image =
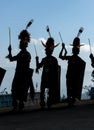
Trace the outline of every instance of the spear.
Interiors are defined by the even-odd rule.
[[[59,33],[59,34],[62,44],[64,44],[64,46],[66,45],[64,43],[60,32]],[[65,54],[67,54],[67,52],[66,48],[64,47],[65,51]]]
[[[11,30],[9,26],[9,45],[8,49],[10,52],[12,48],[11,47]],[[9,58],[9,55],[7,55],[6,58]]]
[[[34,48],[36,56],[36,68],[38,66],[39,60],[37,53],[37,51],[35,43],[34,44]],[[39,71],[40,70],[36,69],[36,73],[39,73]]]
[[[37,50],[35,45],[34,43],[34,47],[36,55],[36,73],[39,73],[39,71],[37,67],[38,67],[39,62],[39,58],[37,54]]]
[[[90,39],[88,38],[89,45],[90,49],[90,53],[92,53],[91,48]]]
[[[46,27],[46,31],[48,32],[49,36],[50,38],[51,36],[50,30],[48,24]]]
[[[59,34],[62,44],[63,42],[63,41],[60,31]]]
[[[9,26],[9,45],[11,45],[11,30]]]
[[[35,45],[34,43],[34,47],[36,56],[37,56],[37,50]]]

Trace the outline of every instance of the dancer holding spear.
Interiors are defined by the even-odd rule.
[[[30,53],[27,50],[28,44],[30,41],[30,35],[28,31],[27,32],[27,28],[32,24],[32,21],[30,21],[27,25],[25,29],[21,31],[18,37],[18,38],[20,41],[19,47],[21,51],[17,54],[18,55],[12,56],[12,54],[11,49],[12,51],[11,44],[11,34],[9,30],[9,38],[10,43],[8,48],[9,54],[7,57],[11,62],[15,61],[17,62],[16,67],[15,73],[12,84],[12,89],[11,89],[13,101],[12,103],[13,107],[13,110],[17,110],[17,109],[21,111],[22,109],[23,111],[24,106],[24,102],[26,102],[27,98],[28,90],[31,85],[32,87],[31,86],[32,90],[32,98],[34,94],[34,89],[32,81],[32,73],[34,72],[30,72],[33,70],[31,68],[30,70],[30,65],[31,57]]]
[[[54,48],[59,44],[55,45],[54,40],[51,36],[50,30],[48,26],[47,26],[46,30],[48,33],[49,37],[46,42],[47,43],[43,43],[43,41],[41,41],[43,46],[45,47],[45,51],[46,55],[41,61],[42,62],[39,62],[39,58],[37,55],[36,59],[37,67],[36,65],[37,70],[41,68],[43,68],[41,79],[41,83],[40,90],[41,90],[40,95],[40,105],[43,109],[44,108],[46,104],[48,107],[48,108],[52,106],[51,105],[55,104],[59,102],[60,102],[60,90],[58,82],[58,63],[57,59],[53,56],[52,55],[52,54],[54,50]],[[45,102],[45,91],[46,87],[49,90],[48,95],[49,95],[47,101],[47,105]]]
[[[80,46],[83,46],[83,44],[80,44],[80,39],[79,37],[82,32],[83,32],[83,28],[80,28],[78,32],[77,37],[74,38],[73,42],[74,43],[70,45],[73,46],[72,51],[73,55],[71,56],[65,55],[67,54],[62,55],[63,51],[64,49],[65,51],[65,46],[63,42],[62,47],[62,48],[59,54],[59,58],[63,60],[67,60],[68,62],[68,64],[66,76],[66,80],[67,94],[67,99],[69,107],[73,106],[76,100],[81,100],[81,96],[83,81],[85,68],[85,64],[86,64],[84,60],[81,59],[78,55],[80,51]]]
[[[91,65],[94,69],[94,57],[91,50],[91,46],[90,39],[88,39],[90,49],[90,53],[89,57],[91,61]],[[94,71],[93,69],[91,76],[93,77],[92,81],[94,82]]]
[[[94,69],[94,57],[91,50],[91,46],[90,39],[88,39],[90,50],[90,55],[89,56],[91,60],[91,65]]]

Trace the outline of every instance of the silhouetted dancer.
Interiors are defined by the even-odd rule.
[[[58,80],[58,63],[57,59],[53,56],[52,55],[52,54],[54,50],[54,48],[58,45],[54,45],[54,40],[51,36],[47,41],[45,45],[42,41],[41,41],[43,45],[45,48],[46,58],[45,56],[39,64],[39,58],[37,55],[36,60],[37,66],[36,70],[37,70],[42,67],[43,69],[42,75],[41,78],[41,85],[40,92],[41,90],[40,97],[40,106],[43,108],[45,105],[45,90],[47,87],[49,91],[48,93],[47,106],[49,107],[53,104],[58,103],[60,100],[60,88],[59,88],[60,86],[58,84],[59,80],[58,82],[59,78]]]
[[[12,84],[12,91],[11,89],[12,93],[13,102],[12,106],[13,104],[13,110],[16,110],[18,106],[19,110],[22,110],[24,107],[24,103],[27,99],[28,89],[30,88],[32,92],[31,91],[32,95],[32,99],[33,98],[34,92],[34,88],[32,78],[33,70],[29,68],[30,66],[31,55],[30,54],[27,50],[28,44],[30,41],[30,35],[27,30],[22,30],[19,35],[18,37],[20,40],[19,48],[22,50],[15,56],[12,56],[11,49],[12,51],[11,44],[8,48],[9,54],[7,58],[10,58],[8,59],[12,62],[13,61],[17,61],[17,62],[14,78]]]
[[[94,69],[94,57],[92,53],[91,53],[89,57],[90,57],[91,61],[91,65]],[[92,80],[94,83],[94,70],[93,70],[91,75],[93,79]]]
[[[63,51],[64,50],[65,50],[65,44],[63,43],[62,42],[62,47],[61,51],[59,55],[59,59],[60,58],[63,60],[67,60],[68,62],[67,72],[66,77],[67,93],[67,98],[69,105],[69,106],[73,106],[73,103],[74,105],[76,99],[79,100],[81,100],[81,96],[83,81],[84,77],[85,65],[86,64],[84,60],[81,59],[78,55],[80,51],[80,39],[77,37],[76,37],[73,42],[73,43],[72,47],[73,45],[72,51],[73,55],[72,56],[68,56],[66,52],[66,50],[65,53],[66,54],[62,55]]]

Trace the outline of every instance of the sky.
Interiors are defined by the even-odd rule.
[[[35,69],[35,59],[36,55],[35,51],[34,46],[36,46],[37,54],[39,57],[40,61],[45,55],[44,47],[42,45],[40,41],[41,39],[45,41],[46,41],[49,36],[48,31],[47,33],[46,28],[47,24],[49,26],[51,35],[54,39],[56,44],[60,43],[58,47],[54,50],[53,54],[58,60],[59,65],[61,66],[62,70],[66,71],[67,67],[67,61],[60,61],[62,60],[58,58],[59,53],[61,49],[61,44],[62,42],[60,38],[59,33],[60,32],[68,52],[68,55],[71,55],[71,48],[70,44],[72,43],[74,38],[77,36],[79,28],[81,27],[85,28],[83,32],[80,36],[80,42],[86,44],[82,47],[81,47],[79,56],[86,62],[85,76],[84,80],[84,84],[91,84],[91,75],[90,75],[93,69],[91,66],[90,58],[89,57],[90,53],[90,49],[89,45],[88,38],[90,39],[92,53],[94,54],[94,44],[93,46],[94,40],[94,0],[0,0],[0,65],[1,67],[6,69],[7,70],[4,78],[0,88],[0,91],[2,91],[6,85],[8,92],[11,88],[11,84],[15,70],[16,62],[10,63],[8,59],[4,58],[7,56],[8,52],[7,47],[8,49],[9,43],[9,27],[11,30],[11,36],[12,54],[15,55],[20,51],[19,48],[19,43],[18,36],[21,31],[25,28],[28,22],[32,19],[35,21],[32,24],[28,29],[28,30],[31,35],[31,42],[29,43],[28,50],[31,54],[32,59],[31,62],[30,66],[34,69]],[[34,77],[34,84],[36,84],[36,77],[38,77],[39,82],[40,80],[40,76],[38,76],[38,75]],[[65,83],[65,75],[63,75],[63,80]],[[86,75],[89,74],[89,76]],[[40,72],[41,74],[41,69]]]

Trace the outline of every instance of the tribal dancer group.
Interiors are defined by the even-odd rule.
[[[34,69],[30,68],[30,63],[32,58],[30,52],[27,51],[27,48],[31,38],[30,35],[30,33],[28,31],[28,27],[32,24],[33,20],[31,20],[27,25],[25,29],[22,30],[18,36],[19,42],[19,47],[20,51],[17,55],[13,56],[12,53],[12,49],[11,44],[9,45],[8,50],[9,53],[7,57],[5,58],[8,58],[10,62],[16,61],[16,67],[14,76],[11,89],[12,101],[13,111],[18,110],[23,110],[25,106],[24,105],[24,104],[27,100],[28,91],[30,91],[31,99],[34,100],[35,93],[35,89],[33,83],[33,77],[32,79],[33,74],[33,70]],[[46,31],[48,32],[49,36],[45,44],[42,40],[41,42],[44,47],[46,56],[39,62],[39,57],[37,56],[35,57],[36,63],[36,72],[39,72],[39,69],[42,68],[41,82],[40,85],[40,104],[41,108],[45,108],[46,105],[49,108],[54,104],[60,103],[60,77],[61,73],[60,69],[61,67],[58,63],[58,62],[57,58],[52,55],[55,48],[58,47],[59,44],[55,44],[54,38],[51,35],[49,27],[47,25]],[[80,28],[77,35],[74,39],[72,44],[69,45],[72,46],[72,55],[67,55],[67,51],[65,45],[62,40],[62,47],[58,56],[61,60],[66,60],[68,63],[66,75],[66,83],[67,97],[67,101],[69,107],[73,106],[76,100],[81,100],[82,87],[83,85],[84,75],[86,63],[82,58],[78,56],[80,52],[80,47],[84,45],[80,44],[80,39],[79,37],[82,32],[83,32],[83,28]],[[94,57],[92,53],[90,54],[91,64],[94,69]],[[45,91],[46,87],[49,91],[48,92],[47,102],[45,102]],[[93,70],[92,75],[94,75],[94,71]],[[2,76],[3,78],[4,74],[2,74]],[[0,80],[2,80],[2,78],[1,78]]]

